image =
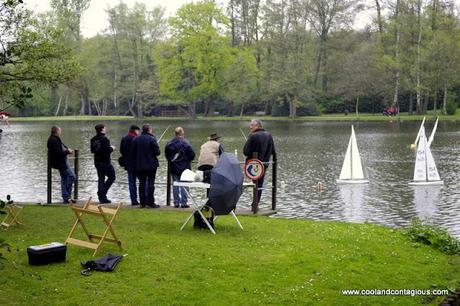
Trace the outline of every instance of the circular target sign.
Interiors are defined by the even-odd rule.
[[[244,168],[244,172],[247,177],[252,180],[257,180],[261,178],[264,174],[265,168],[263,162],[257,159],[250,159],[245,163]]]

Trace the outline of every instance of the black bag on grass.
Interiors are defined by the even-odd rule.
[[[117,265],[119,261],[124,257],[120,255],[113,255],[109,253],[109,254],[103,257],[83,262],[81,264],[84,268],[85,269],[81,271],[81,274],[86,276],[90,275],[90,270],[97,271],[113,271]]]
[[[214,219],[215,215],[214,210],[210,207],[206,205],[201,209],[201,212],[204,216],[211,226],[213,229],[214,227]],[[195,211],[194,214],[194,225],[193,223],[194,228],[203,229],[208,229],[208,227],[200,215],[198,211]]]

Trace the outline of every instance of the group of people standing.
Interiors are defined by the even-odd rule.
[[[151,124],[143,124],[142,129],[135,125],[131,125],[128,134],[121,139],[119,164],[127,171],[131,205],[149,208],[158,208],[154,196],[156,171],[159,166],[158,156],[161,152]],[[111,162],[111,155],[115,148],[107,137],[107,128],[103,123],[95,126],[96,134],[90,141],[91,151],[94,155],[94,164],[97,171],[98,181],[98,199],[101,204],[111,203],[107,196],[109,190],[115,180],[115,170]],[[53,126],[47,143],[51,167],[59,170],[61,178],[61,192],[64,203],[74,203],[71,194],[75,176],[66,157],[74,152],[61,142],[61,127]],[[191,168],[191,164],[195,157],[195,153],[193,147],[185,137],[185,130],[181,127],[176,127],[174,137],[165,145],[165,156],[169,164],[173,181],[179,181],[183,171]],[[258,159],[264,163],[266,169],[269,165],[270,156],[276,153],[272,136],[263,129],[261,120],[253,119],[250,124],[251,132],[245,144],[243,152],[247,160],[252,158],[254,152],[258,152]],[[219,141],[221,137],[216,133],[212,133],[201,147],[197,166],[204,174],[204,182],[210,182],[210,173],[224,150]],[[173,186],[174,207],[188,208],[187,193],[183,187]],[[257,201],[259,201],[262,193],[263,177],[258,180],[258,196]],[[137,189],[137,181],[140,181]]]

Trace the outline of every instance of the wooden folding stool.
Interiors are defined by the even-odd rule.
[[[71,244],[87,248],[94,250],[93,257],[95,256],[104,241],[105,241],[117,244],[121,251],[123,250],[121,241],[117,237],[112,226],[115,219],[123,203],[119,203],[116,208],[111,208],[103,207],[100,205],[96,205],[90,204],[91,198],[89,198],[86,202],[83,207],[78,207],[74,205],[69,205],[75,214],[77,219],[74,224],[66,240],[66,244]],[[99,235],[91,234],[84,223],[82,218],[85,214],[98,216],[102,219],[106,226],[106,228],[103,235]],[[72,236],[78,225],[80,223],[89,241],[72,238]],[[112,237],[108,237],[109,231]],[[99,240],[97,242],[93,240]]]
[[[23,207],[16,205],[7,205],[5,208],[7,212],[7,214],[5,218],[0,225],[6,229],[8,229],[11,225],[18,224],[22,224],[19,220],[19,215],[22,211]]]

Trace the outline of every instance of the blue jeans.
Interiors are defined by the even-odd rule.
[[[129,192],[131,201],[131,205],[132,204],[138,203],[137,198],[137,194],[136,179],[137,181],[136,171],[132,171],[128,170],[128,174]]]
[[[174,186],[173,187],[173,192],[174,204],[175,206],[180,205],[186,205],[187,203],[187,195],[186,191],[184,187]],[[177,175],[173,174],[172,176],[173,182],[179,181],[180,179],[180,175]]]
[[[67,203],[70,198],[71,198],[72,188],[73,183],[76,178],[75,175],[71,169],[69,165],[68,164],[66,169],[60,169],[59,171],[61,178],[61,192],[64,203]]]
[[[97,170],[98,180],[98,197],[100,201],[104,201],[107,200],[107,193],[109,189],[115,180],[115,171],[111,163],[103,163],[97,162],[96,161],[95,166]],[[107,180],[104,178],[107,177]]]
[[[268,164],[264,164],[264,175],[256,182],[258,182],[257,186],[258,190],[258,194],[257,203],[259,203],[261,198],[263,185],[266,172],[268,169]]]

